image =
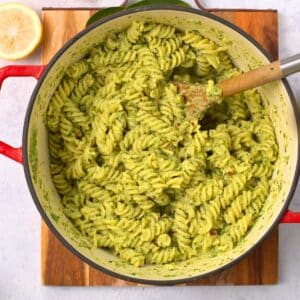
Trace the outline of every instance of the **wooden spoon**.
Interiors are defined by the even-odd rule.
[[[179,92],[185,97],[187,104],[187,115],[190,117],[201,117],[208,108],[212,107],[215,103],[219,103],[223,98],[234,94],[240,92],[257,87],[262,85],[285,77],[296,72],[300,71],[300,53],[280,61],[278,60],[271,63],[229,79],[219,83],[217,85],[221,90],[221,95],[218,97],[208,97],[206,91],[206,85],[176,82],[174,83],[178,88]]]

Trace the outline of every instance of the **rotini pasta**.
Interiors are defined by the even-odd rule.
[[[81,60],[70,65],[49,104],[47,115],[50,167],[54,185],[60,195],[64,212],[74,225],[91,243],[93,247],[109,249],[125,261],[138,267],[148,264],[163,264],[187,259],[210,252],[231,250],[248,233],[259,214],[268,196],[271,178],[277,158],[278,148],[272,123],[256,89],[228,97],[209,109],[201,120],[189,120],[186,115],[186,104],[173,81],[207,83],[207,94],[221,80],[239,74],[224,46],[216,44],[196,31],[181,32],[173,26],[135,21],[125,31],[109,33],[104,42],[94,47]]]

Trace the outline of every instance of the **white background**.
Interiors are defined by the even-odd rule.
[[[284,299],[300,299],[300,225],[280,225],[279,268],[280,277],[278,285],[274,286],[216,287],[176,287],[122,288],[99,287],[91,288],[43,287],[40,282],[40,217],[29,194],[21,165],[0,156],[0,299],[68,299],[130,299],[207,299]],[[254,0],[250,1],[224,0],[207,0],[202,3],[210,7],[229,8],[271,8],[279,10],[280,45],[280,56],[283,57],[300,52],[300,0]],[[26,106],[35,83],[35,79],[29,78],[23,79],[9,79],[4,82],[0,95],[0,139],[16,146],[21,145],[21,135]],[[78,6],[108,6],[121,4],[122,0],[85,1],[65,0],[34,0],[22,1],[18,0],[31,6],[40,12],[41,7]],[[297,99],[300,100],[300,75],[295,75],[289,78]],[[300,210],[300,187],[295,195],[291,208]],[[28,63],[39,64],[39,54],[38,52],[27,60],[22,60],[21,64]],[[0,68],[10,62],[0,60]],[[0,0],[0,3],[7,2]]]

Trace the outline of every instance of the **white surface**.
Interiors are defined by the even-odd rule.
[[[107,287],[85,288],[43,287],[40,283],[40,217],[29,194],[21,165],[0,156],[0,212],[1,216],[0,229],[0,299],[67,299],[123,299],[203,299],[282,299],[286,297],[290,299],[300,299],[300,225],[280,225],[279,271],[280,275],[278,286],[218,287],[165,287],[143,288],[111,288]],[[9,79],[4,82],[0,95],[0,139],[16,146],[21,144],[22,126],[26,107],[35,82],[33,78],[25,79]],[[203,2],[211,7],[218,7],[271,8],[278,9],[280,13],[280,55],[283,57],[300,51],[300,5],[299,0],[267,0],[263,1],[255,0],[250,1],[224,0],[207,0]],[[94,6],[118,4],[123,1],[102,0],[104,1],[39,0],[21,1],[39,10],[43,6]],[[294,75],[290,80],[296,96],[300,101],[300,75]],[[291,207],[300,210],[300,186]],[[29,59],[20,63],[38,63],[38,53]],[[5,61],[0,61],[0,67],[10,63]],[[6,1],[0,0],[0,4]]]

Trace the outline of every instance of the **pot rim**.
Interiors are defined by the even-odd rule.
[[[280,221],[284,213],[287,209],[291,201],[297,186],[300,168],[299,137],[299,133],[300,117],[298,111],[296,100],[288,82],[285,78],[281,80],[288,95],[291,102],[297,125],[297,135],[298,139],[297,146],[297,163],[289,192],[284,204],[281,209],[277,217],[263,236],[245,252],[235,259],[220,267],[212,271],[199,275],[178,279],[154,280],[138,278],[121,274],[95,263],[91,260],[82,254],[73,246],[69,243],[50,221],[38,199],[30,173],[29,166],[28,139],[30,119],[35,100],[40,88],[52,67],[65,51],[78,40],[90,31],[103,24],[120,17],[146,11],[160,10],[179,11],[192,13],[212,19],[232,29],[240,34],[255,46],[270,62],[273,60],[270,54],[256,41],[248,34],[238,27],[226,20],[207,12],[192,8],[168,5],[150,5],[152,6],[141,7],[125,10],[103,18],[81,31],[68,41],[53,57],[46,67],[41,77],[38,81],[31,96],[27,109],[24,122],[22,142],[23,144],[23,163],[26,180],[33,200],[40,214],[47,225],[64,246],[84,262],[97,269],[111,276],[127,281],[151,285],[172,285],[181,284],[201,279],[202,278],[222,271],[232,266],[240,261],[252,252],[256,246],[266,239]]]

